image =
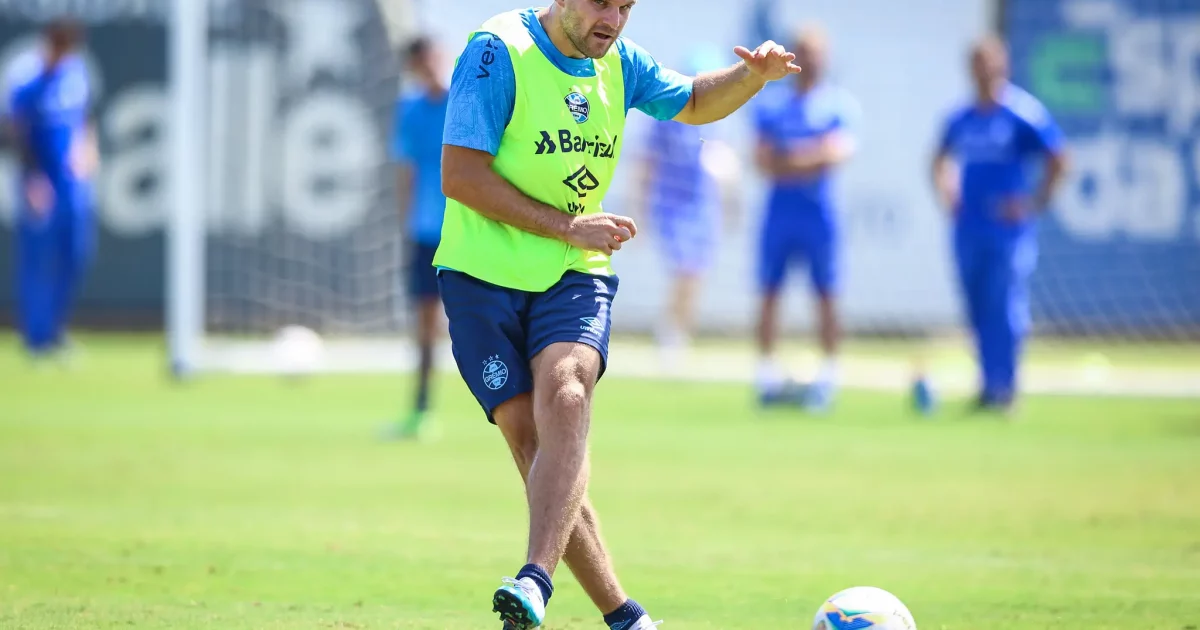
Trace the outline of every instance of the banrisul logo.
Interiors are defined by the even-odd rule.
[[[585,96],[581,93],[577,91],[573,91],[566,96],[564,100],[571,114],[576,123],[583,124],[588,120],[590,112],[590,104]]]
[[[613,159],[616,154],[616,147],[620,136],[613,136],[611,142],[602,142],[599,135],[594,135],[592,139],[586,139],[567,130],[558,130],[556,139],[549,131],[540,131],[540,139],[535,140],[535,155],[553,154],[557,152],[566,153],[581,153],[590,155],[595,158]]]

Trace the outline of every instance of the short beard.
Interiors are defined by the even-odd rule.
[[[565,35],[575,48],[579,52],[588,58],[597,59],[603,58],[607,53],[612,44],[616,41],[615,37],[605,49],[598,54],[591,54],[586,43],[590,40],[590,33],[582,35],[582,42],[578,34],[578,22],[570,19],[568,15],[564,13],[562,24]]]

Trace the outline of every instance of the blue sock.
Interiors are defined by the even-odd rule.
[[[517,574],[516,579],[529,578],[533,580],[540,588],[544,602],[548,603],[553,591],[553,587],[551,578],[547,572],[540,566],[533,564],[527,564]]]
[[[635,600],[629,599],[614,611],[604,616],[604,623],[609,626],[611,630],[623,630],[631,626],[635,622],[647,613]]]

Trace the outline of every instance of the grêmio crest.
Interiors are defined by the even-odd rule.
[[[573,91],[566,96],[564,100],[568,109],[576,123],[581,124],[585,123],[589,119],[590,111],[590,104],[586,97],[581,93],[577,91]]]

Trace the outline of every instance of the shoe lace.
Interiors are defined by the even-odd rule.
[[[649,616],[643,616],[632,625],[628,627],[628,630],[649,630],[662,624],[663,620],[655,621],[651,621]]]
[[[533,593],[536,591],[540,598],[541,592],[536,586],[512,577],[503,577],[501,583],[514,586],[528,593]]]

